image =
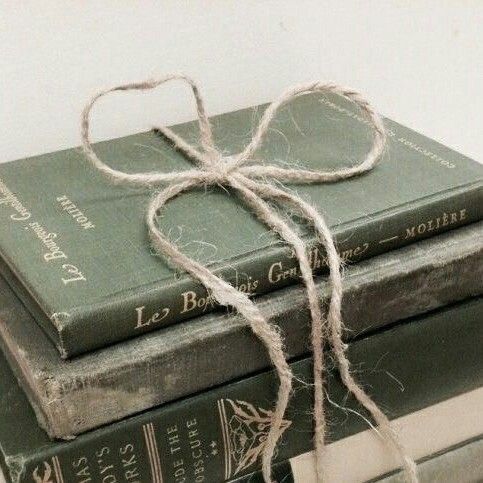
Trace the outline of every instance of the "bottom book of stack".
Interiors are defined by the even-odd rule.
[[[0,360],[0,461],[7,482],[74,483],[100,482],[105,483],[128,482],[180,483],[185,482],[262,481],[257,473],[266,435],[271,423],[271,411],[277,390],[277,380],[273,371],[265,371],[159,407],[79,436],[71,441],[53,442],[38,425],[35,415],[3,356]],[[412,455],[419,460],[422,481],[445,481],[434,478],[450,460],[456,462],[450,467],[457,471],[459,461],[468,467],[464,477],[478,474],[477,480],[483,476],[475,454],[481,456],[482,445],[478,437],[483,431],[476,411],[482,401],[483,364],[481,354],[483,298],[473,298],[418,317],[407,319],[376,333],[355,339],[350,343],[349,356],[358,379],[394,422]],[[327,404],[329,431],[327,458],[328,481],[364,481],[381,478],[388,482],[398,481],[399,474],[389,474],[399,466],[386,451],[375,430],[368,430],[369,418],[345,391],[334,370],[329,370]],[[283,438],[278,448],[274,470],[280,477],[278,481],[315,481],[312,457],[312,421],[311,358],[301,358],[290,363],[297,377],[289,410],[286,415]]]
[[[483,387],[451,398],[393,420],[394,424],[402,441],[418,465],[418,475],[420,483],[474,483],[483,481],[483,423],[480,410],[483,406]],[[342,439],[327,446],[323,461],[325,482],[338,483],[359,482],[406,483],[404,472],[397,470],[398,462],[393,460],[371,431],[367,430]],[[308,452],[275,465],[273,474],[275,481],[286,483],[316,483],[315,461],[313,452]],[[260,471],[233,481],[237,483],[264,483]],[[457,421],[457,426],[447,423]]]

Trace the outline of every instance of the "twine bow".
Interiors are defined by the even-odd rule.
[[[311,317],[311,339],[314,362],[314,408],[316,467],[319,480],[323,477],[322,458],[326,425],[324,406],[324,340],[328,341],[335,357],[341,378],[346,387],[371,414],[378,426],[378,431],[401,459],[409,481],[417,481],[416,468],[392,428],[388,419],[352,376],[349,362],[345,354],[346,346],[342,339],[343,325],[341,317],[342,282],[341,263],[330,231],[322,215],[312,206],[299,197],[266,180],[301,184],[334,182],[362,174],[372,169],[381,158],[386,142],[386,132],[381,118],[359,92],[331,83],[313,82],[294,86],[286,91],[265,110],[250,142],[240,153],[225,156],[216,146],[201,94],[194,81],[182,74],[172,74],[160,79],[122,85],[101,91],[90,100],[82,113],[82,142],[84,153],[94,166],[114,182],[152,187],[164,186],[149,202],[146,219],[152,243],[157,253],[201,282],[221,305],[233,307],[244,317],[254,333],[265,345],[280,382],[272,422],[264,447],[262,459],[262,472],[266,482],[271,482],[271,463],[276,445],[281,436],[283,418],[290,396],[293,375],[284,355],[282,337],[277,328],[268,322],[250,298],[216,275],[206,267],[182,253],[178,247],[161,232],[156,222],[157,215],[170,200],[184,192],[200,186],[221,185],[234,191],[260,220],[292,247],[299,263],[301,277],[305,285]],[[195,148],[167,127],[156,127],[158,131],[173,143],[175,147],[196,163],[198,167],[178,172],[127,173],[113,169],[100,160],[92,148],[89,136],[90,112],[95,102],[110,92],[153,89],[171,80],[182,80],[191,87],[197,108],[201,149]],[[373,143],[366,157],[360,164],[331,171],[317,171],[258,164],[254,163],[254,155],[266,136],[272,121],[281,107],[300,96],[328,92],[335,93],[355,103],[366,117],[373,129]],[[326,252],[331,290],[331,297],[327,315],[324,321],[305,243],[294,230],[268,202],[290,207],[312,226]]]

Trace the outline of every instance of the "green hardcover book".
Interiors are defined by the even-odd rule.
[[[462,483],[479,482],[483,480],[483,434],[478,437],[467,440],[438,452],[427,456],[416,461],[418,469],[419,483]],[[276,464],[273,469],[273,479],[279,483],[316,483],[314,479],[307,480],[304,474],[307,469],[299,467],[308,461],[301,462],[296,458]],[[405,475],[402,471],[373,478],[365,483],[406,483]],[[261,471],[235,479],[232,483],[264,483]],[[354,481],[361,481],[354,475]],[[311,472],[315,473],[315,469]]]
[[[440,483],[469,482],[475,483],[483,481],[483,434],[478,437],[464,442],[454,447],[445,449],[418,462],[419,479],[420,483],[433,483],[436,481]],[[398,472],[384,477],[367,483],[404,483],[404,475]]]
[[[203,287],[185,274],[179,274],[152,252],[143,218],[151,192],[113,184],[93,168],[77,148],[0,165],[0,251],[5,275],[55,343],[65,358],[192,317],[213,309],[213,300]],[[309,200],[326,216],[343,259],[356,261],[482,218],[483,214],[483,166],[390,120],[386,120],[390,140],[385,159],[371,173],[344,182],[296,187],[300,196]],[[208,191],[202,189],[184,194],[171,202],[159,224],[190,256],[211,267],[239,289],[251,294],[268,292],[297,280],[296,262],[290,250],[262,225],[237,198],[224,190],[215,188]],[[302,97],[281,112],[268,139],[256,155],[265,161],[326,170],[357,162],[363,158],[372,143],[370,129],[352,105],[337,97]],[[145,133],[100,143],[95,147],[100,157],[113,167],[124,171],[183,170],[191,166],[190,162],[155,133]],[[247,141],[256,116],[265,106],[216,116],[213,120],[216,141],[225,152],[237,152]],[[324,258],[320,248],[300,227],[312,247],[311,262],[315,271],[323,268]],[[175,131],[191,141],[196,137],[196,123],[179,125]]]
[[[472,482],[474,483],[483,481],[483,435],[432,455],[417,462],[419,475],[420,479],[420,483],[455,483]],[[399,472],[392,474],[366,483],[404,483],[404,475]]]
[[[37,412],[40,423],[52,437],[66,438],[153,407],[268,368],[270,363],[265,350],[240,317],[235,315],[209,314],[118,344],[66,361],[60,359],[55,348],[9,288],[0,278],[0,343]],[[483,221],[373,258],[351,266],[345,271],[343,307],[348,339],[368,331],[374,331],[408,317],[483,293]],[[287,354],[291,358],[303,356],[309,350],[310,320],[303,286],[291,286],[261,297],[257,301],[259,308],[269,320],[281,327],[285,337]],[[330,291],[325,278],[319,277],[318,286],[322,304],[326,303]]]
[[[87,354],[67,362],[60,359],[55,348],[4,282],[0,282],[0,343],[28,394],[43,427],[54,437],[66,438],[153,407],[266,368],[270,365],[265,350],[249,330],[241,317],[211,314]],[[343,307],[348,337],[375,330],[395,322],[450,303],[483,293],[483,221],[373,258],[351,266],[345,273]],[[309,316],[303,287],[293,286],[259,298],[258,305],[267,318],[281,327],[285,336],[288,357],[300,357],[309,350]],[[330,292],[326,281],[322,277],[317,283],[324,305]],[[221,356],[224,364],[218,364]]]
[[[80,436],[70,442],[52,442],[38,426],[27,400],[16,383],[5,359],[0,358],[0,449],[6,474],[13,482],[52,481],[56,483],[88,481],[93,482],[128,481],[167,483],[207,481],[220,482],[258,470],[265,437],[271,421],[270,409],[276,396],[278,384],[274,372],[264,372],[158,408],[140,415]],[[483,299],[473,299],[412,320],[350,344],[349,357],[358,371],[358,378],[391,418],[396,418],[477,388],[483,383],[483,363],[478,342],[483,337],[481,318]],[[278,448],[276,459],[282,461],[311,450],[312,444],[312,389],[301,381],[311,382],[311,359],[304,359],[291,364],[298,379],[284,425],[283,438]],[[327,405],[331,440],[337,440],[368,428],[366,421],[349,410],[361,410],[350,398],[335,374],[330,373],[328,384],[329,397],[335,404]]]

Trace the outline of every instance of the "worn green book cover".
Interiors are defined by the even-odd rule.
[[[452,483],[459,482],[474,483],[483,481],[483,434],[478,437],[464,441],[459,444],[445,448],[441,451],[426,456],[416,461],[419,483]],[[294,458],[290,460],[282,462],[274,466],[273,471],[274,480],[279,483],[316,483],[312,479],[306,480],[307,469],[300,465],[307,465],[308,461]],[[404,472],[397,471],[390,474],[380,475],[365,483],[406,483]],[[264,483],[261,471],[238,478],[232,483]],[[360,481],[354,474],[354,481]],[[339,482],[346,481],[339,477]],[[357,474],[357,468],[353,472]]]
[[[133,414],[270,367],[270,362],[264,349],[240,316],[213,313],[181,323],[66,361],[60,359],[55,348],[5,283],[0,280],[0,344],[35,408],[40,422],[50,435],[60,438],[67,438]],[[375,331],[398,321],[447,304],[483,293],[483,221],[355,264],[346,270],[343,309],[348,338]],[[304,356],[310,349],[310,319],[303,287],[291,286],[259,298],[256,303],[267,319],[281,327],[285,337],[286,351],[289,358]],[[330,290],[325,279],[321,276],[317,282],[322,304],[326,304]]]
[[[471,440],[462,442],[461,444],[443,450],[418,461],[418,472],[420,479],[420,483],[432,483],[436,482],[440,483],[471,482],[477,483],[483,481],[483,435]],[[399,472],[398,472],[379,478],[372,480],[366,483],[404,483],[404,475]]]
[[[68,357],[189,318],[213,309],[215,303],[205,289],[185,274],[176,272],[154,253],[149,243],[143,216],[151,193],[147,190],[114,185],[91,166],[77,148],[0,165],[0,250],[4,274],[58,347],[63,357]],[[389,135],[389,145],[383,160],[372,172],[360,177],[328,185],[292,186],[302,198],[310,200],[327,218],[343,259],[356,261],[482,218],[483,212],[483,166],[390,120],[385,120]],[[233,194],[222,188],[188,192],[172,201],[158,224],[187,254],[216,271],[242,291],[253,294],[272,291],[297,280],[296,262],[290,250],[262,225]],[[307,96],[299,99],[280,113],[268,139],[256,156],[271,163],[326,170],[359,162],[371,146],[371,130],[352,105],[336,97]],[[101,158],[114,168],[129,172],[182,170],[191,167],[190,162],[155,133],[149,132],[100,143],[95,148]],[[251,130],[264,105],[218,116],[212,119],[217,144],[226,152],[237,152],[249,139]],[[322,251],[306,233],[314,270],[320,270],[325,263]],[[196,123],[186,123],[175,128],[186,139],[196,142]]]
[[[89,481],[94,482],[126,480],[161,483],[196,482],[199,476],[207,482],[220,482],[258,470],[265,436],[271,422],[270,409],[276,396],[278,384],[274,372],[264,372],[155,409],[129,419],[82,435],[70,442],[52,442],[38,426],[27,401],[9,369],[6,360],[0,357],[0,449],[6,474],[13,482],[50,481],[55,483]],[[480,348],[476,341],[481,340],[483,327],[481,323],[482,298],[452,306],[412,320],[350,344],[349,356],[363,385],[391,418],[396,418],[474,389],[483,384],[483,363]],[[285,420],[283,438],[278,448],[276,459],[281,462],[312,448],[312,389],[303,382],[311,382],[311,359],[303,359],[291,364],[298,379]],[[328,382],[329,399],[335,403],[327,406],[331,442],[368,428],[366,420],[350,411],[361,410],[348,395],[336,374],[331,372]]]

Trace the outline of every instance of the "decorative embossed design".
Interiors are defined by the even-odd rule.
[[[143,424],[143,432],[148,456],[151,470],[151,483],[163,483],[163,478],[156,435],[156,430],[153,423]]]
[[[253,405],[245,401],[226,399],[220,399],[218,403],[218,408],[223,435],[223,440],[225,452],[225,479],[231,478],[254,465],[262,453],[265,446],[266,439],[272,423],[273,412],[262,408],[257,408]],[[284,420],[281,429],[282,433],[291,425],[291,421]]]
[[[44,472],[42,476],[39,476],[39,467],[37,466],[33,472],[32,476],[35,483],[55,483],[55,482],[52,478],[51,480],[52,473],[52,469],[49,463],[48,463],[44,461],[43,463],[44,467]]]
[[[58,456],[51,457],[51,463],[44,461],[43,464],[43,474],[39,474],[42,470],[37,465],[32,473],[33,482],[37,483],[64,483],[61,465]]]

